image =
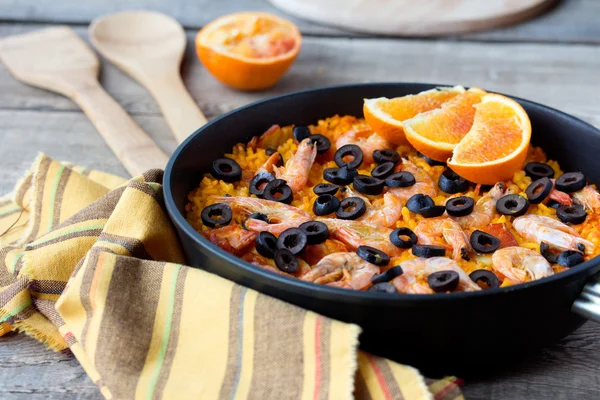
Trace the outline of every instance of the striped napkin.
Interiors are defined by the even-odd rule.
[[[129,181],[100,172],[57,162],[42,154],[11,195],[0,199],[0,335],[13,330],[23,331],[55,351],[69,347],[105,398],[298,399],[462,399],[456,379],[430,380],[422,377],[415,369],[357,350],[360,327],[333,320],[259,293],[196,268],[184,266],[185,259],[175,233],[165,213],[161,189],[162,170],[152,170]]]

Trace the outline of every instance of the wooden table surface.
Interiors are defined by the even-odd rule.
[[[87,2],[76,0],[0,0],[0,37],[57,24],[68,24],[87,40],[87,26],[90,20],[103,14],[125,9],[151,9],[166,12],[181,21],[187,29],[189,44],[182,70],[186,86],[209,118],[256,100],[301,89],[348,83],[387,81],[428,82],[477,86],[537,101],[570,113],[600,127],[600,102],[597,94],[600,87],[600,0],[567,0],[537,19],[523,24],[494,31],[440,39],[397,39],[357,35],[296,20],[305,36],[303,48],[294,66],[275,88],[260,93],[241,93],[226,88],[217,83],[197,61],[191,44],[197,28],[219,15],[241,10],[274,10],[265,0],[170,0],[142,0]],[[0,64],[0,193],[8,193],[39,150],[59,160],[65,160],[125,176],[125,171],[86,118],[72,102],[58,95],[17,83]],[[467,381],[464,390],[466,397],[476,399],[600,399],[600,325],[589,322],[578,331],[532,358],[490,378]],[[57,353],[46,351],[42,345],[22,335],[11,334],[0,338],[0,399],[56,398],[65,399],[102,397],[69,352]],[[100,80],[107,90],[166,151],[173,151],[175,143],[156,104],[147,92],[122,72],[103,60]]]

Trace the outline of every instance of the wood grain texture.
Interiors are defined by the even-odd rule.
[[[196,1],[174,0],[166,2],[162,0],[110,0],[87,2],[83,8],[78,0],[62,0],[58,2],[50,0],[0,0],[0,19],[6,21],[30,21],[87,24],[93,19],[104,14],[125,10],[145,9],[163,12],[176,18],[187,28],[197,29],[218,16],[242,10],[254,10],[271,12],[292,19],[306,35],[347,36],[357,36],[346,31],[314,24],[288,15],[276,9],[265,0],[200,0]],[[538,18],[521,24],[487,32],[464,35],[459,38],[492,41],[574,42],[585,43],[600,43],[600,25],[594,17],[600,15],[600,2],[596,0],[561,0],[558,6]]]

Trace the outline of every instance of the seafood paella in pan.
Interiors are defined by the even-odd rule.
[[[199,186],[188,195],[187,220],[213,244],[261,268],[315,283],[357,290],[426,294],[438,292],[476,291],[522,283],[556,274],[599,254],[600,195],[580,171],[563,172],[556,161],[548,160],[542,148],[529,145],[530,133],[519,133],[517,140],[511,142],[510,130],[526,131],[528,120],[524,111],[514,102],[521,121],[497,104],[491,105],[500,96],[461,88],[443,88],[397,99],[385,99],[381,110],[389,116],[390,122],[365,109],[365,119],[352,116],[332,116],[309,126],[273,126],[247,143],[237,143],[230,153],[212,162],[212,170],[201,178]]]

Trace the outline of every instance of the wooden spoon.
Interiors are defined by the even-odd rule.
[[[0,59],[14,77],[28,84],[60,93],[70,98],[80,106],[124,166],[133,176],[138,175],[151,168],[164,168],[168,160],[167,156],[102,87],[98,82],[99,62],[94,53],[74,31],[67,27],[60,26],[24,34],[7,37],[0,40]]]
[[[182,81],[179,70],[186,44],[185,32],[179,23],[171,17],[157,12],[139,11],[127,11],[104,16],[93,21],[89,28],[90,39],[101,54],[146,87],[156,100],[177,140],[181,142],[207,121],[186,89]]]

